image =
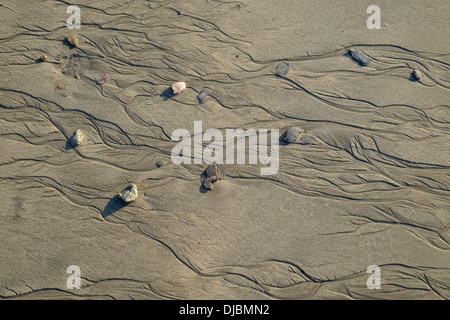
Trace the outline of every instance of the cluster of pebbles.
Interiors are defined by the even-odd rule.
[[[353,59],[359,64],[362,66],[367,66],[372,60],[369,56],[362,52],[354,49],[351,49],[347,51]],[[288,74],[291,69],[291,65],[287,62],[281,62],[276,66],[275,71],[275,75],[279,77],[284,77]],[[423,77],[423,75],[420,70],[415,69],[417,70],[413,70],[411,74],[412,78],[416,81],[420,81]]]
[[[203,180],[202,185],[205,189],[210,190],[214,189],[213,188],[213,183],[219,180],[220,180],[220,175],[216,164],[211,164],[204,170],[203,175]]]
[[[171,87],[172,91],[174,95],[177,95],[184,91],[186,88],[186,83],[184,82],[175,82]],[[201,92],[197,95],[197,99],[200,104],[202,104],[205,100],[209,93],[209,91],[208,89],[204,89],[200,91]]]
[[[207,190],[213,190],[213,183],[220,180],[220,174],[218,168],[216,164],[211,164],[206,168],[202,174],[202,186]],[[290,144],[295,142],[303,131],[299,127],[294,126],[285,131],[285,132],[281,138],[285,143]]]
[[[221,179],[218,168],[216,164],[211,164],[206,168],[202,174],[202,187],[208,190],[212,190],[215,182]],[[138,187],[132,182],[128,187],[118,194],[119,198],[126,203],[129,203],[136,200],[138,196]],[[294,143],[298,138],[302,130],[294,125],[286,131],[280,139],[287,144]],[[349,53],[354,60],[358,62],[362,66],[366,66],[371,62],[371,58],[362,52],[351,49],[350,48]],[[86,139],[86,135],[79,129],[77,129],[69,140],[70,145],[74,148],[83,144]],[[276,66],[275,75],[281,77],[285,77],[291,69],[290,63],[282,62]],[[175,82],[171,87],[174,95],[177,95],[183,92],[186,88],[186,82]],[[68,44],[75,48],[79,46],[79,39],[73,34],[69,34],[65,39]],[[210,91],[204,88],[197,96],[197,99],[200,104],[204,102]],[[419,70],[414,70],[412,73],[412,78],[418,81],[424,77]],[[166,160],[162,159],[156,163],[157,167],[161,167],[166,164]],[[48,61],[48,55],[44,55],[37,60],[43,62]]]
[[[349,52],[352,58],[356,61],[362,66],[366,66],[367,65],[371,62],[371,58],[362,52],[352,49],[350,49]],[[420,70],[414,69],[411,74],[413,80],[418,81],[420,81],[423,77],[423,75]]]

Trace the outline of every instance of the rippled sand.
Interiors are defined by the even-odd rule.
[[[65,26],[67,1],[4,1],[0,9],[0,190],[0,298],[50,299],[54,298],[137,299],[450,299],[450,108],[449,1],[380,1],[382,29],[367,30],[367,5],[358,1],[337,1],[330,5],[313,1],[117,1],[80,1],[82,27],[73,31],[80,41],[75,49],[63,40],[71,31]],[[294,125],[305,131],[301,139],[279,148],[280,167],[277,175],[261,176],[259,165],[219,165],[223,179],[214,183],[214,190],[202,192],[200,179],[206,164],[175,165],[169,156],[176,143],[170,140],[173,130],[184,127],[192,133],[194,121],[203,121],[203,129],[279,129],[281,133]],[[67,269],[71,265],[80,266],[82,289],[67,289]],[[366,285],[369,265],[380,266],[382,288],[369,290]],[[139,189],[138,199],[126,206],[116,195],[134,182]],[[363,68],[347,54],[351,49],[363,52],[373,60]],[[67,142],[77,128],[86,133],[86,142],[74,148]],[[168,89],[176,81],[185,81],[188,89],[173,97]],[[284,60],[293,68],[283,78],[275,75],[276,66]],[[201,105],[196,97],[205,87],[210,93]],[[417,82],[410,75],[417,68],[424,76]],[[46,53],[47,62],[36,61]],[[165,158],[163,167],[155,164]]]

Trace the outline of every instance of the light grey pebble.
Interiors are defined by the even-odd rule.
[[[283,76],[287,75],[291,68],[290,69],[290,64],[286,62],[281,62],[281,63],[277,65],[275,72],[277,76]]]
[[[297,138],[301,131],[298,127],[292,127],[286,131],[284,135],[283,140],[285,142],[290,143],[294,142]]]
[[[417,81],[423,78],[423,76],[421,72],[422,71],[415,69],[417,70],[414,70],[412,74],[415,80],[417,80]]]
[[[128,203],[133,201],[137,199],[138,193],[137,186],[133,183],[125,189],[120,193],[119,192],[119,196],[124,202]]]
[[[363,53],[355,50],[354,49],[350,49],[349,51],[353,59],[359,63],[360,65],[365,66],[369,63],[370,63],[371,59],[370,57]]]
[[[70,139],[70,144],[74,147],[81,145],[85,140],[86,138],[85,134],[79,129],[77,129],[74,133]]]

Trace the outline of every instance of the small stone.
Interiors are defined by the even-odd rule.
[[[217,181],[217,177],[215,176],[209,176],[211,177],[207,177],[203,182],[203,185],[205,189],[212,190],[213,188],[213,182]]]
[[[213,188],[213,183],[220,179],[218,169],[216,164],[211,164],[205,169],[204,174],[205,175],[202,183],[204,188],[208,190],[212,190]]]
[[[86,137],[84,133],[79,129],[77,129],[74,133],[70,139],[70,144],[74,147],[78,146],[84,142]]]
[[[160,159],[160,160],[156,162],[157,167],[161,167],[165,165],[166,164],[166,160],[164,159]]]
[[[371,59],[370,57],[363,53],[355,50],[354,49],[350,49],[349,52],[354,60],[358,62],[360,65],[365,66],[370,63]]]
[[[178,94],[185,90],[186,89],[186,85],[185,82],[177,82],[172,85],[172,89],[174,94]]]
[[[300,133],[301,130],[297,127],[292,127],[286,131],[284,135],[283,140],[284,142],[291,143],[295,141]]]
[[[421,71],[416,69],[416,70],[413,71],[412,75],[414,79],[418,81],[423,78],[423,76],[421,72]]]
[[[216,180],[220,180],[220,177],[217,166],[216,164],[211,164],[205,169],[205,173],[207,177],[210,177],[215,176],[216,178]]]
[[[137,187],[136,185],[132,183],[132,184],[122,191],[119,195],[119,196],[124,202],[128,203],[133,201],[137,199],[138,193]]]
[[[275,72],[277,76],[282,76],[282,77],[286,75],[290,70],[290,64],[285,62],[281,62],[283,63],[278,64],[276,68]]]
[[[212,190],[213,188],[213,183],[210,181],[206,181],[206,179],[203,183],[203,187],[208,190]]]
[[[70,45],[74,47],[78,47],[79,45],[79,39],[73,34],[69,34],[66,38],[67,41]]]
[[[47,55],[43,55],[37,60],[40,62],[44,62],[48,61],[48,56]]]
[[[210,92],[206,89],[204,89],[198,94],[197,98],[200,104],[202,104],[205,100],[207,96],[209,93]]]

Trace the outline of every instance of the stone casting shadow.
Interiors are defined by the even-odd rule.
[[[70,50],[74,50],[76,47],[72,46],[67,40],[68,39],[63,39],[65,40],[62,40],[63,45],[64,45],[70,49]]]

